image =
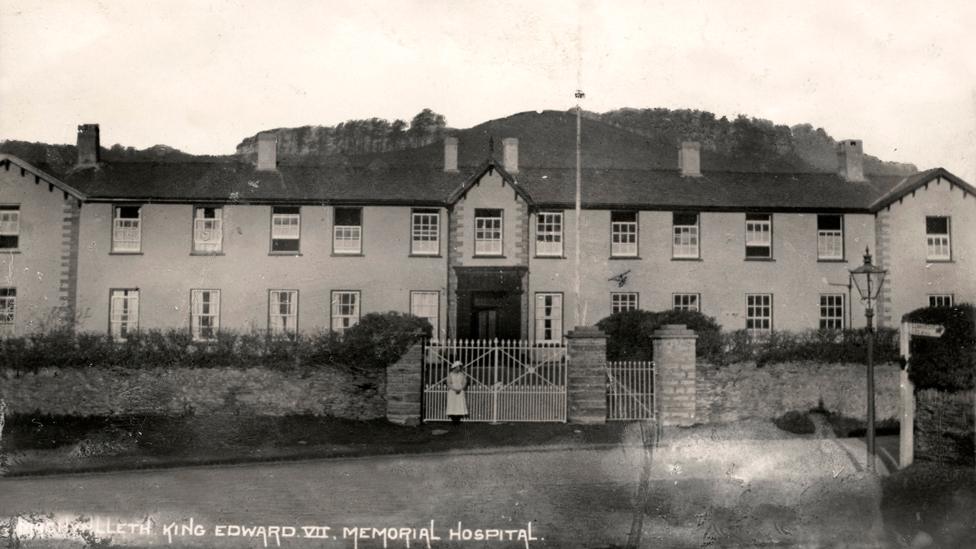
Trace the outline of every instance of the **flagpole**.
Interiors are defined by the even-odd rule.
[[[581,291],[581,107],[580,102],[585,96],[582,90],[578,89],[575,94],[577,100],[576,109],[577,119],[576,130],[576,165],[575,188],[575,221],[574,225],[575,233],[574,268],[574,289],[576,302],[575,313],[575,326],[581,326],[583,319],[583,301]]]

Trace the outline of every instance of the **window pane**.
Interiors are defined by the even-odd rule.
[[[818,230],[841,230],[842,226],[841,215],[818,215]]]
[[[412,246],[411,251],[415,254],[435,254],[439,253],[439,215],[436,210],[415,210],[412,216],[412,227],[411,232]]]
[[[615,313],[629,311],[638,309],[638,294],[629,292],[627,293],[611,293],[611,313]]]
[[[272,290],[269,294],[269,330],[274,334],[286,334],[297,332],[298,294],[297,290]]]
[[[948,217],[926,217],[926,230],[927,234],[948,234]]]
[[[359,291],[334,291],[332,294],[332,328],[334,331],[341,332],[358,322],[360,314],[359,295]]]
[[[222,212],[221,208],[196,208],[195,213],[193,229],[193,247],[195,252],[202,252],[215,253],[221,251],[222,241]]]
[[[535,317],[536,323],[535,337],[537,341],[554,342],[558,342],[562,340],[562,294],[536,294],[536,301]]]
[[[194,340],[210,340],[215,338],[219,329],[220,290],[191,290],[191,332]]]
[[[126,289],[124,290],[112,290],[110,297],[110,333],[113,338],[124,340],[131,333],[138,329],[138,313],[139,291],[134,289]]]
[[[411,314],[418,317],[427,319],[432,328],[432,337],[436,340],[439,336],[439,292],[430,292],[418,291],[416,292],[411,292]]]
[[[7,287],[5,288],[0,288],[0,334],[8,334],[12,333],[15,325],[16,307],[16,288]]]
[[[820,318],[819,325],[820,329],[839,330],[844,329],[845,325],[844,308],[844,294],[820,295]]]
[[[553,255],[558,256],[562,255],[562,212],[541,212],[537,214],[536,249],[537,255]]]
[[[611,222],[637,222],[637,211],[611,211]]]
[[[334,224],[337,226],[346,226],[361,225],[361,216],[362,210],[359,208],[335,208],[335,220]]]

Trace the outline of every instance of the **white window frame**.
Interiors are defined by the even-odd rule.
[[[269,290],[268,313],[268,330],[270,334],[278,336],[283,335],[295,335],[298,331],[298,322],[299,294],[298,290],[273,289]]]
[[[127,335],[139,330],[139,303],[140,291],[136,288],[117,288],[110,290],[109,319],[109,332],[112,338],[119,341],[125,341]]]
[[[434,256],[439,255],[440,251],[439,243],[440,227],[440,212],[435,209],[416,209],[411,211],[411,254],[416,255],[427,255]]]
[[[559,293],[543,292],[536,294],[535,303],[535,338],[537,342],[550,343],[561,343],[563,338],[563,295]]]
[[[203,254],[217,254],[222,252],[222,232],[223,208],[219,206],[198,206],[194,208],[193,231],[193,252]],[[213,211],[213,217],[206,217],[208,209]]]
[[[336,332],[341,333],[358,323],[361,317],[361,292],[358,290],[335,290],[331,292],[331,329]]]
[[[504,215],[502,210],[496,209],[476,209],[475,216],[474,256],[503,256],[504,228]]]
[[[334,207],[333,212],[333,253],[337,255],[358,255],[362,254],[363,214],[363,209],[359,207]],[[349,210],[358,212],[359,220],[359,225],[351,225],[349,224],[339,225],[337,221],[339,210]]]
[[[300,252],[301,226],[301,212],[300,207],[289,206],[271,207],[271,254],[296,254]],[[291,241],[296,241],[295,249],[275,249],[275,241]],[[295,210],[294,212],[285,210]]]
[[[819,299],[819,320],[818,325],[820,330],[841,330],[846,329],[846,295],[837,293],[839,294],[820,294]]]
[[[220,289],[192,289],[190,297],[190,323],[192,339],[196,341],[215,341],[220,328]]]
[[[773,303],[773,294],[746,294],[746,313],[745,317],[746,325],[746,329],[750,336],[765,336],[769,334],[773,331],[773,320],[774,316]],[[763,314],[766,313],[768,308],[768,314]]]
[[[817,230],[818,260],[824,260],[831,261],[844,259],[845,253],[844,216],[840,214],[821,214],[817,216]],[[839,229],[821,229],[820,226],[822,218],[828,218],[832,218],[836,217],[840,220]]]
[[[954,294],[928,294],[928,307],[952,307],[954,304]],[[944,303],[939,304],[940,300]]]
[[[143,208],[140,206],[113,206],[113,215],[112,248],[112,253],[139,253],[141,250],[141,225]],[[121,217],[123,209],[135,209],[137,213],[136,217]]]
[[[672,217],[672,230],[673,258],[686,259],[698,259],[700,256],[700,213],[696,212],[673,212]],[[679,224],[675,218],[680,215],[695,215],[695,222],[693,225],[685,224]]]
[[[925,220],[926,226],[926,259],[929,261],[951,261],[952,257],[951,246],[951,218],[948,216],[926,216]],[[930,219],[944,219],[946,226],[946,233],[930,233],[928,226]]]
[[[20,207],[17,205],[0,205],[0,237],[14,237],[16,240],[14,246],[4,246],[0,245],[0,250],[7,251],[18,250],[20,243]]]
[[[410,313],[414,316],[427,319],[432,327],[432,337],[435,341],[439,339],[439,333],[440,293],[437,291],[410,291]]]
[[[8,335],[14,332],[16,321],[16,305],[17,295],[15,287],[0,287],[0,335]]]
[[[536,215],[536,255],[544,257],[561,257],[563,253],[563,212],[559,211],[539,211]]]
[[[611,314],[639,309],[639,294],[636,292],[611,292]]]
[[[747,213],[745,220],[745,235],[746,259],[771,259],[773,256],[773,215],[760,213],[753,214]],[[749,255],[750,248],[758,249],[765,247],[767,251],[766,255]]]
[[[639,245],[639,212],[633,211],[611,211],[611,257],[637,257]],[[634,221],[613,221],[614,214],[633,214]]]
[[[688,311],[701,312],[701,299],[699,293],[674,293],[672,296],[672,309],[678,311]]]

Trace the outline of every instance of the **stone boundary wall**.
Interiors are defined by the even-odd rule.
[[[932,389],[916,391],[915,430],[915,456],[920,459],[953,464],[973,466],[975,457],[974,452],[974,435],[974,391],[945,392]]]
[[[0,395],[7,403],[9,413],[85,416],[106,416],[136,414],[156,414],[175,415],[187,413],[202,414],[221,412],[274,416],[308,414],[360,420],[382,418],[386,414],[385,390],[386,380],[384,371],[352,373],[333,368],[288,371],[259,368],[238,369],[226,368],[157,368],[135,369],[90,367],[86,368],[43,368],[32,374],[0,368]]]
[[[806,411],[822,405],[827,411],[862,420],[866,419],[866,366],[861,364],[834,364],[803,361],[765,365],[760,369],[754,362],[738,363],[720,366],[699,362],[697,366],[696,393],[696,420],[701,423],[732,421],[748,418],[774,418],[792,410]],[[899,419],[899,367],[895,364],[876,364],[875,369],[876,399],[876,416],[878,420]]]
[[[386,390],[386,406],[384,412],[390,422],[403,425],[418,425],[421,419],[422,393],[423,347],[419,343],[413,345],[396,363],[387,367],[386,374],[387,383]]]

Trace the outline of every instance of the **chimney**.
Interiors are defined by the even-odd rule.
[[[458,172],[458,137],[444,137],[444,172]]]
[[[100,160],[100,149],[99,124],[83,124],[78,126],[77,133],[77,167],[89,167],[96,166]]]
[[[518,173],[518,139],[510,137],[502,139],[503,149],[503,166],[506,171],[511,174],[515,174]]]
[[[257,170],[264,171],[273,171],[277,169],[277,135],[273,133],[264,132],[266,133],[259,133],[257,137]]]
[[[856,182],[861,182],[865,181],[863,166],[863,146],[861,140],[844,140],[839,142],[837,147],[838,169],[838,174],[847,181]]]
[[[679,151],[679,166],[682,177],[701,177],[700,158],[700,154],[701,146],[699,142],[685,141],[681,143],[681,148]]]

